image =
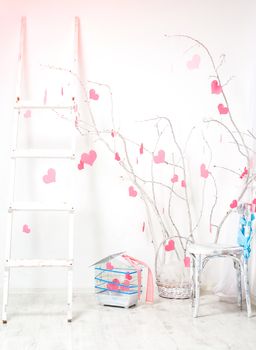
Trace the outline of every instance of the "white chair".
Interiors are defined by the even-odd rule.
[[[247,309],[247,313],[248,317],[251,317],[251,306],[249,285],[248,272],[248,257],[244,258],[245,251],[243,246],[237,245],[206,244],[201,244],[189,243],[187,250],[191,258],[191,268],[192,290],[191,296],[192,300],[193,317],[197,317],[199,308],[200,296],[200,290],[201,274],[204,268],[208,261],[214,258],[225,258],[227,257],[232,259],[236,270],[237,279],[238,297],[238,305],[242,310],[242,285],[241,281],[243,276],[244,287]],[[250,243],[252,237],[251,236],[247,243],[249,247]],[[252,228],[252,221],[250,226]],[[245,215],[243,211],[243,217]],[[252,233],[252,229],[250,233]],[[254,215],[253,218],[254,221]]]

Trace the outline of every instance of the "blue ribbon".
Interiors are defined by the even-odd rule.
[[[249,220],[244,216],[243,216],[240,218],[240,222],[238,234],[237,242],[244,250],[244,259],[247,261],[250,256],[251,250],[251,243],[253,231],[252,224],[255,218],[255,215],[252,213]],[[250,227],[249,228],[249,231],[247,235],[245,235],[246,231],[246,226]]]

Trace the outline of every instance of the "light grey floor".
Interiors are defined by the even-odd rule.
[[[28,292],[22,293],[13,293],[10,297],[8,325],[0,325],[0,350],[92,350],[96,349],[113,350],[135,350],[139,349],[156,350],[193,349],[197,350],[204,349],[256,349],[256,315],[248,320],[245,310],[239,311],[236,305],[219,301],[217,297],[210,295],[206,295],[202,297],[199,311],[201,316],[196,319],[191,318],[190,300],[173,300],[158,298],[154,304],[150,305],[142,303],[135,307],[127,310],[118,308],[106,307],[97,305],[93,294],[85,291],[76,292],[74,298],[74,321],[70,324],[66,323],[65,315],[65,293],[54,291],[34,293]]]

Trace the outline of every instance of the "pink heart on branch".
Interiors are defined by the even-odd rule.
[[[114,266],[110,263],[112,262],[107,262],[106,265],[106,269],[111,270],[113,270]]]
[[[205,164],[202,163],[200,167],[200,169],[201,177],[206,178],[209,176],[209,172],[206,168]]]
[[[154,162],[157,164],[159,164],[165,162],[165,151],[163,150],[159,150],[157,155],[153,157]]]
[[[211,84],[211,90],[212,94],[219,94],[223,91],[222,90],[221,84],[220,86],[217,80],[213,80]]]
[[[178,182],[178,175],[176,174],[175,173],[171,179],[171,181],[174,185],[175,182]]]
[[[136,197],[137,196],[137,192],[132,185],[131,187],[130,185],[129,190],[129,196],[134,197]]]
[[[49,168],[46,175],[43,176],[43,181],[47,184],[51,183],[56,181],[56,173],[55,169],[51,168]]]
[[[167,245],[164,246],[166,252],[167,251],[171,251],[175,249],[175,244],[174,240],[172,240],[170,239]]]
[[[115,160],[120,161],[120,157],[118,152],[116,152],[115,155]]]
[[[227,106],[226,108],[223,104],[219,104],[218,107],[219,113],[224,115],[229,113],[229,110]]]
[[[231,204],[230,205],[231,210],[232,209],[236,208],[238,204],[237,201],[238,200],[233,200]]]
[[[90,150],[88,154],[87,153],[83,153],[81,156],[81,162],[85,163],[83,164],[87,164],[91,166],[92,166],[95,161],[97,157],[97,153],[93,150]]]
[[[94,100],[98,100],[99,99],[99,95],[96,93],[94,89],[90,89],[89,91],[89,95],[90,99]]]
[[[187,62],[187,68],[191,70],[198,69],[199,67],[200,61],[201,59],[199,55],[197,54],[195,54],[192,58],[192,59]]]

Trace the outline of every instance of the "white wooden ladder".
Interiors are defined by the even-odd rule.
[[[4,266],[3,297],[2,317],[3,323],[7,323],[7,309],[9,292],[10,268],[37,267],[62,267],[67,268],[68,278],[67,285],[68,289],[67,302],[67,318],[68,322],[72,322],[72,305],[73,283],[73,253],[74,231],[74,208],[71,203],[19,202],[15,202],[15,181],[17,177],[17,159],[51,159],[68,160],[73,161],[72,165],[72,169],[76,169],[74,161],[75,159],[75,147],[76,139],[75,132],[72,133],[71,147],[67,150],[61,149],[20,149],[17,142],[19,130],[19,120],[22,112],[28,109],[32,109],[42,110],[42,113],[62,111],[61,113],[69,112],[75,122],[75,104],[76,104],[73,85],[72,97],[64,104],[47,105],[38,103],[33,103],[33,101],[23,101],[21,96],[23,59],[24,53],[24,43],[26,27],[26,18],[22,16],[21,21],[20,46],[18,65],[18,70],[16,100],[14,107],[14,134],[11,151],[10,188],[9,208],[7,219],[6,246]],[[13,220],[14,216],[17,211],[42,212],[63,212],[63,214],[69,215],[68,226],[68,259],[12,259],[11,254],[12,242]],[[78,59],[78,52],[79,18],[75,17],[74,55],[72,70],[76,72]],[[74,183],[74,173],[71,177],[70,189]]]

